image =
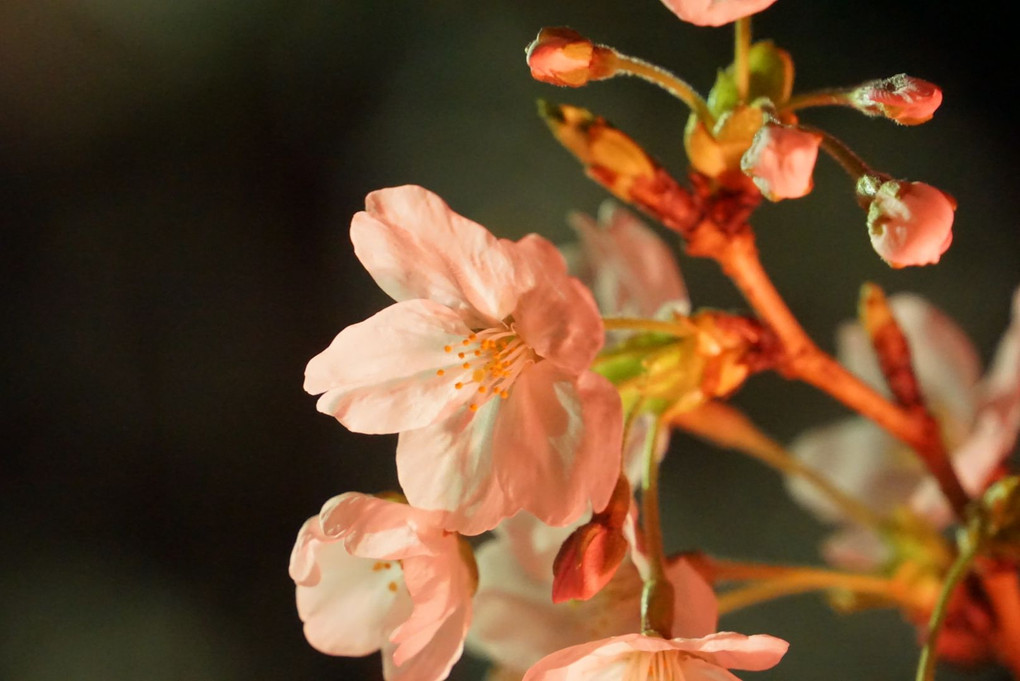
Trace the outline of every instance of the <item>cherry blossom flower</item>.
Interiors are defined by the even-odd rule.
[[[630,211],[611,200],[605,200],[599,208],[597,220],[583,213],[573,213],[568,221],[579,237],[580,255],[572,260],[572,270],[591,288],[602,314],[609,316],[657,317],[690,313],[690,300],[674,254],[662,239]]]
[[[635,547],[635,534],[632,517],[626,533],[632,547],[629,560],[625,560],[605,588],[589,600],[554,604],[551,600],[554,558],[572,528],[554,528],[541,524],[524,513],[501,523],[492,539],[478,549],[479,587],[475,600],[475,619],[467,640],[469,649],[490,660],[510,678],[520,679],[526,669],[556,650],[600,638],[623,635],[639,629],[642,573],[646,568],[640,549]],[[715,598],[711,588],[686,560],[678,559],[667,564],[667,575],[675,587],[675,629],[690,632],[713,629],[717,620]]]
[[[1020,289],[1013,299],[1013,320],[1002,339],[989,372],[981,379],[978,355],[962,330],[949,318],[918,296],[903,293],[889,297],[889,303],[910,345],[913,363],[926,403],[939,420],[956,471],[968,493],[979,496],[1015,445],[1020,424]],[[811,468],[825,473],[839,488],[884,516],[905,505],[936,529],[947,526],[952,515],[937,486],[913,453],[877,426],[862,417],[853,417],[805,432],[790,445],[793,453]],[[871,530],[850,524],[837,508],[814,488],[798,478],[789,477],[786,485],[795,499],[825,521],[841,524],[845,527],[827,542],[824,551],[828,561],[849,569],[873,570],[889,557],[889,546]],[[858,323],[848,323],[841,327],[836,342],[840,361],[852,371],[884,393],[884,381],[866,332]]]
[[[868,82],[854,89],[850,96],[850,101],[855,108],[870,116],[883,116],[903,125],[917,125],[930,120],[942,102],[943,97],[941,89],[932,83],[902,73],[892,77]]]
[[[471,601],[476,581],[473,565],[466,561],[458,536],[442,531],[442,512],[424,511],[399,502],[357,493],[348,493],[329,499],[318,516],[311,517],[301,529],[291,556],[290,574],[296,585],[297,609],[310,645],[330,655],[363,656],[381,649],[386,681],[442,681],[461,655],[472,612]]]
[[[776,123],[767,123],[761,127],[755,135],[751,145],[741,158],[741,168],[752,180],[765,197],[771,201],[803,197],[813,189],[813,171],[822,139],[819,134]]]
[[[321,396],[316,406],[356,433],[400,433],[396,454],[399,482],[412,506],[447,511],[446,528],[466,534],[482,533],[523,508],[555,526],[573,522],[591,507],[602,508],[609,499],[619,470],[622,421],[619,397],[610,382],[588,369],[603,341],[602,323],[590,292],[567,272],[564,260],[551,243],[534,234],[515,242],[497,238],[477,224],[453,212],[439,197],[418,186],[407,186],[374,191],[351,223],[351,236],[356,255],[382,289],[398,302],[365,321],[346,328],[306,367],[305,390]]]
[[[867,222],[872,245],[881,258],[894,268],[935,264],[949,247],[952,240],[952,227],[956,205],[953,199],[940,190],[921,182],[903,182],[890,180],[882,183],[871,199],[868,211]]]
[[[761,11],[770,6],[776,0],[662,0],[665,5],[682,20],[701,26],[720,26]]]

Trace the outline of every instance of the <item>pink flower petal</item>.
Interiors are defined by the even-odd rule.
[[[366,199],[366,212],[358,213],[352,221],[351,236],[356,254],[380,287],[397,301],[419,298],[427,298],[477,318],[472,320],[489,325],[505,318],[514,307],[517,289],[514,259],[507,246],[478,224],[453,212],[441,198],[421,187],[410,185],[371,192]]]
[[[716,597],[711,585],[690,565],[689,561],[681,558],[669,562],[665,569],[666,575],[674,588],[674,620],[671,633],[675,638],[699,638],[716,631],[718,620],[718,609]]]
[[[924,477],[925,469],[910,451],[901,447],[881,429],[863,418],[851,417],[834,423],[811,429],[796,438],[789,448],[793,455],[811,469],[822,474],[845,493],[860,500],[878,513],[885,513],[904,503]],[[787,476],[786,483],[792,497],[822,520],[829,522],[841,522],[846,520],[841,509],[815,487],[798,476]]]
[[[388,564],[356,557],[349,554],[341,542],[330,541],[318,527],[318,518],[313,518],[303,529],[298,541],[314,563],[314,568],[296,570],[292,562],[292,572],[303,573],[304,580],[298,581],[296,596],[298,613],[304,624],[305,635],[311,645],[321,652],[334,655],[356,656],[367,655],[379,649],[396,623],[406,618],[411,609],[411,602],[403,583],[400,567],[396,562]]]
[[[789,643],[775,637],[763,634],[748,636],[732,632],[719,632],[696,639],[673,639],[671,642],[676,650],[693,652],[707,661],[724,668],[757,671],[768,669],[778,664],[789,648]]]
[[[776,0],[662,0],[665,5],[682,20],[701,26],[720,26],[761,11],[771,5]]]
[[[389,639],[398,646],[393,653],[393,662],[399,666],[418,654],[427,646],[431,645],[439,631],[457,611],[465,610],[458,619],[463,627],[456,638],[462,643],[470,621],[470,608],[464,607],[472,601],[473,579],[464,563],[457,546],[459,539],[454,535],[446,535],[445,540],[446,550],[436,556],[411,557],[402,561],[405,582],[414,604],[414,610],[410,617],[395,629]]]
[[[824,559],[830,564],[847,570],[861,572],[871,572],[879,570],[891,556],[890,546],[873,529],[856,525],[852,525],[833,534],[824,541],[822,548]]]
[[[399,665],[395,664],[394,655],[397,645],[389,642],[383,646],[383,674],[385,681],[442,681],[448,677],[453,666],[461,657],[464,645],[464,633],[470,622],[471,609],[466,607],[457,610],[446,619],[435,633],[431,642],[417,654]]]
[[[458,314],[443,305],[427,300],[412,300],[391,305],[367,320],[344,329],[325,350],[310,361],[305,372],[305,390],[311,393],[324,393],[317,405],[319,411],[332,415],[353,431],[367,433],[389,433],[421,427],[435,422],[451,412],[470,396],[454,390],[454,384],[463,372],[456,354],[444,351],[445,347],[458,345],[470,332]]]
[[[495,478],[492,461],[494,423],[502,402],[501,398],[491,398],[474,413],[464,408],[449,418],[431,426],[401,433],[396,454],[398,476],[403,491],[412,505],[425,509],[450,511],[445,528],[469,535],[478,534],[496,526],[502,518],[512,515],[518,509],[511,506]]]
[[[620,464],[621,412],[617,390],[606,380],[590,371],[575,380],[548,363],[538,363],[522,373],[496,420],[493,457],[495,473],[507,497],[548,524],[563,525],[578,519],[590,506],[597,509],[605,507],[615,486]]]
[[[583,214],[570,215],[570,224],[578,234],[590,276],[586,281],[590,286],[603,313],[616,316],[657,316],[665,306],[682,314],[690,313],[690,301],[674,254],[658,235],[630,212],[612,201],[607,200],[599,208],[598,222]]]
[[[603,324],[596,305],[589,291],[578,280],[564,275],[543,286],[539,286],[522,295],[514,313],[515,325],[524,341],[541,357],[576,375],[588,369],[603,344]]]
[[[327,537],[343,540],[348,551],[353,555],[369,558],[395,560],[426,554],[435,554],[439,549],[433,546],[443,538],[441,526],[443,514],[415,508],[408,505],[361,493],[349,492],[330,499],[323,507],[319,516],[323,532]]]

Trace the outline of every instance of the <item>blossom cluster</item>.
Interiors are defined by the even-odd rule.
[[[395,458],[399,492],[338,494],[303,524],[290,559],[299,615],[310,645],[330,655],[359,656],[380,651],[386,680],[443,681],[466,648],[491,662],[490,678],[553,681],[596,679],[718,681],[735,678],[728,670],[763,670],[779,663],[789,644],[775,636],[718,631],[719,614],[806,588],[825,590],[836,607],[849,611],[877,603],[897,607],[918,630],[926,655],[956,662],[996,661],[1020,671],[1020,624],[998,603],[1015,586],[1020,549],[1020,490],[1007,464],[1020,430],[1020,290],[1014,301],[1013,319],[985,376],[964,331],[920,297],[863,287],[860,320],[840,328],[838,358],[829,358],[807,338],[760,267],[749,218],[760,202],[799,198],[810,193],[819,150],[848,171],[875,252],[894,268],[936,263],[950,245],[955,201],[939,189],[874,171],[834,136],[798,120],[802,108],[836,104],[912,126],[929,120],[943,99],[937,86],[903,74],[821,93],[793,93],[793,58],[769,41],[751,43],[749,17],[775,0],[661,0],[680,19],[708,27],[736,22],[737,51],[706,99],[674,75],[564,28],[545,28],[527,49],[527,64],[536,80],[567,88],[628,74],[664,87],[692,108],[682,141],[690,163],[689,187],[674,179],[626,134],[584,109],[544,103],[540,109],[554,135],[618,201],[607,200],[596,216],[570,215],[578,243],[560,248],[536,233],[510,242],[456,212],[427,188],[409,185],[373,191],[349,225],[355,255],[393,305],[341,331],[306,367],[304,389],[318,398],[317,408],[357,434],[397,434]],[[695,552],[666,555],[658,510],[658,471],[674,427],[747,454],[783,472],[793,498],[838,531],[821,548],[829,568],[747,564]],[[861,415],[806,432],[784,448],[726,402],[751,375],[770,369],[817,386]],[[752,314],[693,307],[670,245],[618,200],[642,210],[680,238],[690,256],[714,258],[745,294]],[[957,546],[942,531],[956,523],[963,527]]]

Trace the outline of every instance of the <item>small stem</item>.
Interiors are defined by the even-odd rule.
[[[702,437],[720,446],[741,452],[773,468],[781,473],[800,477],[820,491],[843,511],[844,515],[863,526],[870,527],[880,532],[885,529],[886,524],[883,518],[859,501],[843,492],[828,479],[793,456],[779,444],[766,435],[742,413],[730,405],[719,402],[709,402],[696,410],[665,414],[671,423],[691,433]]]
[[[864,574],[845,573],[811,568],[771,568],[776,575],[744,587],[732,590],[718,597],[719,615],[724,614],[781,597],[822,590],[841,589],[855,593],[879,596],[909,607],[917,605],[903,593],[901,587],[891,579]]]
[[[980,542],[973,540],[963,542],[962,550],[951,567],[947,575],[937,602],[928,623],[926,639],[920,655],[915,681],[932,681],[934,677],[936,659],[934,651],[938,635],[944,622],[948,610],[947,606],[956,587],[968,573],[972,564],[978,553]]]
[[[679,337],[689,336],[692,332],[692,327],[682,322],[669,322],[649,319],[635,318],[603,318],[603,325],[606,330],[631,330],[670,334]]]
[[[642,632],[670,639],[673,617],[673,589],[665,573],[665,559],[658,501],[658,480],[659,464],[656,454],[656,444],[662,424],[657,418],[647,435],[643,452],[645,467],[642,485],[642,524],[649,571],[646,577],[642,601]]]
[[[855,182],[865,175],[881,175],[873,170],[854,152],[842,141],[822,129],[807,125],[798,125],[801,130],[821,135],[821,148],[847,172]]]
[[[740,103],[745,103],[749,100],[750,86],[750,72],[749,55],[751,43],[751,17],[742,17],[735,22],[735,46],[734,75]]]
[[[687,105],[710,130],[714,124],[714,118],[708,109],[704,99],[687,83],[683,80],[662,68],[640,59],[622,54],[614,51],[608,59],[607,66],[618,74],[635,76],[662,88]]]
[[[853,106],[845,89],[824,89],[816,91],[794,95],[780,108],[779,112],[784,113],[811,107],[826,106]]]

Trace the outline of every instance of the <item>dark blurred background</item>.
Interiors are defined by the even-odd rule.
[[[683,25],[655,0],[391,0],[0,0],[0,196],[4,450],[0,462],[0,680],[81,679],[381,679],[378,657],[347,661],[317,654],[304,641],[286,568],[296,530],[328,497],[347,490],[378,491],[396,486],[392,438],[354,435],[318,412],[301,387],[304,364],[341,329],[388,304],[351,253],[346,226],[368,191],[385,186],[420,183],[503,237],[537,231],[566,242],[568,210],[595,211],[604,194],[552,140],[534,112],[538,97],[588,106],[627,130],[678,174],[685,167],[679,138],[687,112],[661,90],[624,78],[571,92],[534,83],[523,62],[523,47],[544,25],[569,25],[597,40],[672,69],[705,93],[731,52],[731,32]],[[773,38],[796,58],[799,91],[906,72],[940,83],[947,99],[932,123],[907,129],[841,109],[804,112],[803,119],[836,133],[880,171],[941,186],[959,200],[954,245],[937,268],[891,271],[873,253],[848,180],[829,159],[820,160],[812,196],[763,208],[757,219],[763,257],[790,304],[822,346],[831,349],[833,328],[853,313],[859,282],[927,294],[968,329],[986,362],[1006,322],[1010,292],[1020,282],[1014,81],[1001,70],[1014,57],[1014,31],[992,4],[956,3],[780,0],[755,21],[756,36]],[[669,549],[700,548],[734,557],[816,563],[821,527],[787,500],[777,475],[741,458],[676,437],[664,476]],[[916,665],[915,633],[890,611],[838,618],[815,596],[803,596],[724,619],[723,628],[783,636],[794,644],[785,661],[761,679],[905,679]],[[780,440],[845,412],[805,387],[765,375],[751,381],[737,400]],[[681,259],[695,304],[742,309],[740,299],[712,264]],[[465,658],[453,678],[479,679],[484,665]]]

